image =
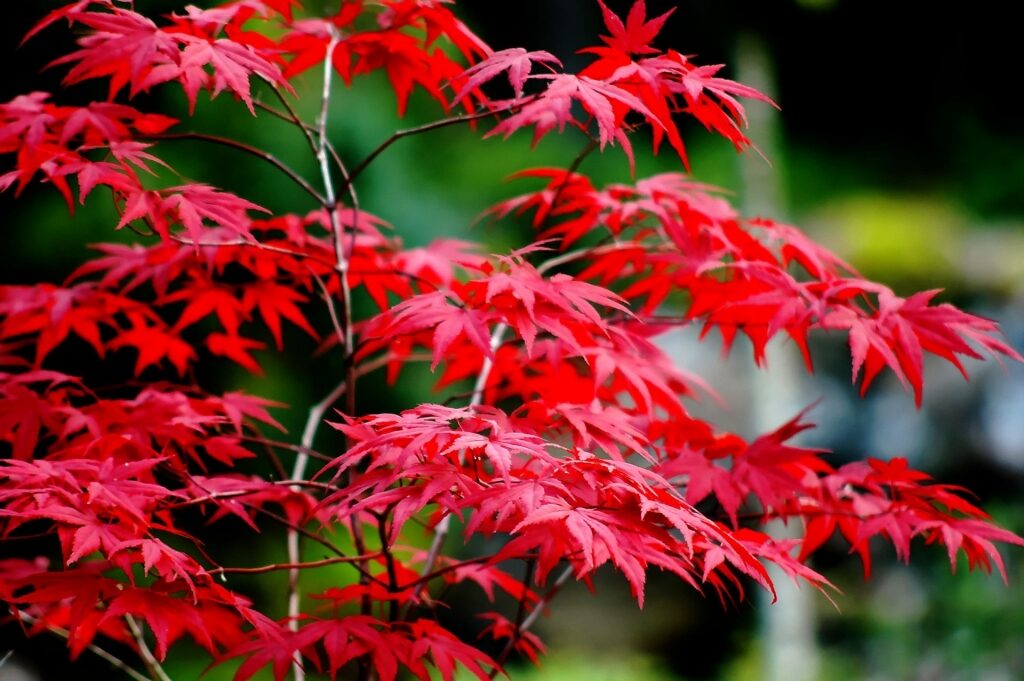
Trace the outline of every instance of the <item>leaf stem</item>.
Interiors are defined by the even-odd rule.
[[[477,564],[484,563],[493,559],[495,554],[481,556],[453,563],[443,566],[423,575],[418,579],[410,583],[401,585],[402,590],[414,587],[421,587],[436,578],[454,570],[467,566]]]
[[[280,90],[276,88],[271,88],[287,111],[287,115],[280,112],[272,107],[265,105],[261,105],[261,108],[285,120],[289,120],[295,124],[301,131],[306,138],[312,152],[315,154],[318,148],[318,144],[312,133],[314,127],[304,122],[295,109]]]

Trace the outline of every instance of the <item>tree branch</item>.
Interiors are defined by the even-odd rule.
[[[345,557],[346,555],[343,551],[328,540],[321,536],[301,526],[293,524],[286,518],[264,508],[251,506],[255,511],[263,514],[273,519],[281,524],[285,527],[296,532],[304,537],[321,545],[328,549],[336,555],[340,557]],[[384,588],[387,588],[387,584],[369,573],[359,562],[350,563],[360,574],[363,579],[374,582]],[[360,551],[360,556],[366,552]]]
[[[335,265],[340,281],[344,309],[342,325],[344,333],[343,344],[345,355],[346,379],[321,401],[311,408],[303,434],[302,447],[311,448],[324,414],[335,401],[345,393],[348,413],[354,412],[355,371],[350,360],[354,345],[352,324],[351,291],[348,279],[348,261],[344,252],[343,229],[337,210],[337,197],[329,165],[327,132],[333,69],[332,56],[341,38],[333,29],[331,39],[326,49],[323,71],[320,114],[318,118],[316,140],[284,98],[280,97],[313,148],[320,170],[324,193],[321,205],[327,210],[330,221],[336,261]],[[288,596],[288,608],[289,626],[293,631],[298,629],[298,616],[300,608],[299,584],[299,569],[291,569],[289,573]],[[299,535],[290,531],[287,538],[289,563],[300,563]],[[309,456],[301,452],[296,458],[292,479],[303,479]],[[352,518],[353,539],[360,554],[365,553],[357,520]],[[300,660],[296,659],[293,667],[294,681],[304,681],[305,675]]]
[[[294,462],[291,478],[296,481],[304,479],[311,449],[317,432],[327,411],[347,390],[348,382],[343,380],[321,400],[310,408],[300,442],[301,449]],[[294,631],[298,630],[298,616],[300,608],[300,597],[298,589],[299,571],[296,567],[289,571],[288,592],[288,608],[289,626]],[[296,564],[301,562],[299,532],[293,528],[287,532],[287,551],[289,563]],[[296,681],[303,681],[304,674],[298,661],[294,667]],[[298,489],[298,485],[293,484],[293,489]]]
[[[347,181],[348,185],[355,181],[376,158],[398,140],[450,126],[482,119],[510,111],[530,101],[537,96],[525,98],[510,105],[503,109],[483,111],[446,118],[410,128],[396,131],[370,153],[352,169]]]
[[[395,559],[388,543],[387,520],[388,513],[382,513],[377,518],[379,539],[381,546],[381,553],[384,556],[390,591],[395,592],[400,591]],[[393,621],[397,620],[399,611],[399,603],[395,600],[391,600],[389,607],[389,620]]]

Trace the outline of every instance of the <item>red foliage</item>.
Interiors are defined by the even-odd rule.
[[[605,563],[621,571],[642,606],[646,573],[653,566],[726,597],[742,594],[745,576],[772,590],[766,562],[823,590],[831,585],[805,562],[837,530],[870,570],[869,539],[882,536],[906,560],[913,537],[944,544],[954,567],[961,551],[973,566],[1004,568],[994,542],[1024,544],[950,486],[932,483],[900,459],[832,466],[825,452],[790,442],[809,426],[804,414],[750,443],[691,416],[685,401],[707,386],[669,360],[651,338],[665,330],[665,314],[720,330],[726,348],[742,332],[761,362],[767,342],[782,331],[796,342],[811,367],[806,337],[814,329],[846,332],[862,391],[887,367],[921,400],[925,353],[953,362],[986,354],[1021,359],[1000,337],[995,323],[934,301],[935,291],[899,298],[787,224],[744,219],[712,188],[671,173],[598,189],[574,168],[520,171],[545,186],[491,208],[496,217],[531,214],[538,241],[509,255],[481,255],[469,244],[447,241],[409,250],[355,200],[359,174],[390,142],[348,172],[322,130],[297,119],[322,170],[319,189],[267,153],[239,142],[190,133],[166,134],[179,121],[122,102],[162,84],[179,83],[193,109],[200,91],[229,92],[255,114],[253,78],[291,98],[290,79],[327,60],[324,93],[335,70],[347,86],[358,76],[381,70],[391,82],[401,115],[414,88],[423,89],[447,112],[461,105],[467,113],[423,128],[494,117],[488,136],[579,128],[595,147],[617,142],[631,156],[632,128],[644,123],[686,161],[676,119],[688,113],[741,148],[749,145],[740,99],[771,100],[653,42],[671,12],[648,21],[643,0],[622,20],[601,4],[608,32],[583,72],[563,73],[554,55],[517,48],[493,51],[440,1],[346,0],[332,17],[307,17],[298,0],[239,0],[154,21],[117,0],[80,0],[45,16],[28,37],[65,20],[81,32],[77,49],[54,63],[69,66],[65,83],[107,79],[109,100],[75,108],[39,91],[0,105],[0,153],[14,158],[0,188],[21,191],[36,178],[53,185],[71,206],[110,190],[119,228],[133,226],[146,240],[138,245],[104,245],[61,285],[0,286],[0,539],[35,533],[54,537],[51,555],[0,561],[0,596],[11,615],[32,624],[29,633],[66,628],[72,657],[107,638],[135,647],[150,667],[187,635],[219,661],[240,657],[239,681],[269,665],[278,679],[312,668],[333,677],[350,665],[390,681],[403,669],[420,679],[452,679],[456,665],[488,680],[515,651],[535,660],[544,647],[528,627],[568,577],[585,581]],[[285,441],[265,399],[236,392],[218,394],[198,384],[194,367],[224,358],[257,375],[269,341],[280,352],[286,323],[344,354],[338,387],[312,408],[300,441]],[[151,189],[145,176],[170,171],[154,147],[174,135],[228,144],[284,171],[321,205],[312,213],[267,216],[250,200],[199,183]],[[415,360],[441,369],[438,384],[475,383],[461,406],[421,404],[397,414],[357,414],[356,378],[384,366],[392,382]],[[487,612],[485,634],[508,644],[495,659],[443,628],[433,617],[445,585],[465,582],[512,599],[511,613]],[[281,525],[288,536],[287,563],[229,567],[194,522],[197,514],[209,523],[234,516],[256,532]],[[137,381],[119,387],[92,383],[61,370],[60,348],[78,338],[103,360],[128,352]],[[218,576],[289,571],[288,616],[223,585]],[[300,601],[301,573],[335,564],[351,566],[351,581]],[[446,552],[445,539],[455,523],[467,540],[486,536],[494,552],[460,561]],[[755,528],[776,518],[802,520],[803,539],[775,540]],[[260,475],[250,461],[281,454],[295,458],[291,475]],[[338,455],[312,450],[324,422],[336,429]],[[322,543],[329,557],[302,564],[298,539]],[[492,100],[482,87],[504,73],[514,99]],[[425,524],[434,534],[430,547],[417,546],[409,523]],[[355,318],[362,297],[376,304],[375,316]],[[686,293],[685,311],[664,304],[673,293]],[[354,548],[343,551],[331,539],[341,532]],[[519,562],[529,566],[520,578],[505,570]]]

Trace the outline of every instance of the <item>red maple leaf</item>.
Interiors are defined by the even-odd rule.
[[[506,138],[517,130],[529,126],[535,126],[534,144],[556,127],[561,133],[567,124],[583,127],[582,123],[576,120],[572,112],[572,104],[574,100],[579,102],[583,108],[597,123],[600,144],[602,148],[611,141],[618,141],[630,155],[631,148],[622,127],[623,115],[617,114],[614,104],[618,103],[644,116],[656,126],[662,125],[638,97],[619,87],[584,76],[561,74],[551,75],[541,74],[530,77],[550,81],[546,89],[539,95],[522,106],[520,110],[504,120],[485,136],[503,134]]]
[[[264,343],[235,334],[229,333],[213,333],[207,336],[206,343],[207,349],[216,356],[222,356],[232,360],[252,373],[259,375],[263,373],[259,363],[251,356],[250,351],[266,348]]]
[[[187,365],[198,357],[192,346],[171,330],[145,321],[140,316],[133,316],[131,328],[122,332],[107,344],[108,349],[114,350],[125,347],[134,348],[139,352],[134,369],[137,376],[147,367],[156,364],[166,359],[175,367],[179,374],[184,374]]]
[[[280,85],[289,88],[278,66],[257,52],[254,48],[229,39],[207,40],[197,38],[188,40],[183,49],[175,78],[181,81],[192,108],[194,108],[198,91],[204,88],[210,89],[213,97],[226,89],[238,96],[255,116],[250,89],[250,76],[257,76],[274,85]],[[157,78],[164,78],[169,68]],[[206,71],[206,67],[210,68],[212,74]]]
[[[459,76],[459,80],[464,82],[452,102],[453,105],[457,104],[472,91],[489,81],[502,72],[507,72],[508,78],[517,99],[523,97],[523,89],[535,63],[553,64],[561,66],[561,62],[553,55],[545,51],[527,51],[521,48],[512,48],[496,52],[468,69]]]
[[[661,30],[667,20],[675,10],[674,8],[651,20],[646,20],[646,8],[644,0],[637,0],[631,7],[625,23],[608,8],[602,1],[598,0],[605,24],[612,36],[602,36],[602,40],[612,49],[621,51],[627,54],[649,54],[659,52],[649,45]]]

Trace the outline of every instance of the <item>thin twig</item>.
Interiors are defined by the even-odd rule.
[[[523,588],[523,594],[519,601],[515,622],[517,628],[521,626],[526,614],[526,606],[530,592],[531,585],[533,581],[538,561],[537,557],[527,561],[527,568],[522,580]]]
[[[264,109],[270,111],[283,118],[289,119],[301,130],[314,154],[317,152],[318,144],[313,135],[314,127],[304,122],[295,109],[279,89],[273,88],[274,92],[288,113],[287,117],[268,106]]]
[[[172,233],[168,238],[183,245],[198,247],[251,247],[263,250],[292,256],[301,259],[309,260],[323,265],[333,271],[337,272],[336,262],[321,258],[311,252],[299,251],[269,244],[255,240],[237,239],[210,241],[194,240]],[[419,284],[426,290],[437,290],[437,286],[430,280],[416,274],[397,270],[375,269],[356,270],[349,268],[347,273],[364,277],[385,277],[394,276],[403,277]],[[148,237],[156,237],[155,233],[141,235]]]
[[[304,480],[310,452],[314,451],[311,446],[327,411],[347,391],[347,382],[343,381],[338,384],[320,401],[310,408],[298,449],[299,454],[296,458],[291,477],[293,481]]]
[[[434,537],[430,544],[430,548],[427,552],[427,558],[423,563],[420,582],[413,595],[419,595],[429,580],[425,579],[433,570],[438,558],[441,553],[441,549],[452,527],[452,515],[445,515],[434,527]]]
[[[536,571],[538,560],[535,558],[528,561],[526,570],[522,580],[523,588],[523,593],[518,601],[517,610],[514,621],[514,633],[510,640],[513,650],[516,641],[520,638],[523,624],[527,615],[527,604],[531,591],[531,587]],[[501,654],[507,657],[507,654],[504,650]],[[510,653],[511,651],[506,643],[506,648]]]
[[[495,554],[481,556],[452,563],[436,569],[424,575],[412,582],[401,585],[401,590],[403,590],[415,587],[420,587],[441,576],[457,569],[471,565],[484,563],[493,559]]]
[[[599,140],[588,133],[588,142],[572,161],[566,170],[565,176],[555,191],[551,201],[549,209],[540,225],[536,228],[541,231],[547,226],[547,221],[553,214],[557,204],[565,190],[568,186],[573,176],[588,156],[599,147]]]
[[[264,444],[277,449],[283,449],[305,454],[311,458],[326,462],[332,461],[334,457],[316,450],[291,443],[276,440],[259,436],[254,436],[242,434],[235,434],[234,437],[242,441]],[[297,483],[307,484],[306,481],[294,481],[282,479],[283,482],[275,481],[275,484],[288,484]]]
[[[134,668],[119,658],[102,648],[94,644],[89,644],[85,648],[107,662],[116,669],[123,672],[135,681],[151,681],[151,679]],[[19,619],[30,624],[36,624],[39,622],[38,618],[17,609],[16,614]],[[60,627],[48,625],[47,630],[52,633],[65,639],[68,639],[70,635],[69,631]]]
[[[296,123],[295,119],[291,116],[267,104],[256,97],[253,101],[254,106],[288,123]],[[274,89],[279,98],[281,98],[282,94],[278,92]]]
[[[188,132],[184,133],[168,133],[148,136],[145,138],[162,141],[186,140],[203,141],[221,145],[244,152],[268,162],[286,175],[318,202],[322,205],[325,201],[323,196],[299,174],[282,161],[272,154],[257,147],[246,144],[233,139],[203,133]]]
[[[320,258],[314,254],[272,245],[253,240],[237,239],[221,241],[197,241],[174,234],[170,234],[170,239],[183,245],[198,247],[251,247],[271,252],[287,255],[301,259],[308,259],[324,265],[332,271],[335,267],[334,262]]]
[[[528,97],[513,104],[503,109],[493,110],[488,110],[446,118],[410,128],[396,131],[372,151],[352,169],[347,182],[351,185],[376,158],[398,140],[408,137],[459,124],[478,120],[510,111],[523,105],[533,99]]]
[[[166,673],[146,643],[143,630],[133,616],[125,614],[124,618],[138,647],[138,651],[153,680],[154,681],[172,681]]]
[[[573,574],[572,566],[568,566],[559,576],[548,591],[544,594],[529,613],[515,629],[512,636],[497,659],[497,666],[490,672],[490,678],[494,679],[500,671],[523,633],[529,630],[535,623],[549,603]]]
[[[311,273],[318,285],[328,310],[330,319],[337,338],[342,347],[346,348],[348,339],[343,329],[332,297],[329,292],[325,283],[317,274]]]
[[[250,506],[254,510],[268,516],[280,523],[286,528],[294,530],[306,538],[320,544],[340,557],[346,555],[342,550],[325,538],[299,525],[292,523],[286,518],[276,513],[261,507]],[[376,578],[368,572],[357,563],[352,563],[355,568],[359,570],[361,575],[385,588],[387,587],[386,583]]]
[[[638,246],[634,243],[612,243],[599,246],[584,248],[566,252],[560,255],[546,260],[537,267],[538,273],[543,274],[555,268],[577,260],[583,259],[588,257],[610,253],[627,248],[635,248]],[[648,249],[653,251],[658,249]]]
[[[275,87],[274,91],[286,109],[287,114],[261,102],[255,102],[258,107],[279,118],[295,125],[301,130],[314,154],[318,154],[319,144],[313,133],[318,131],[317,127],[305,123],[280,91]],[[328,152],[342,176],[345,188],[349,194],[354,210],[358,215],[359,201],[352,180],[345,165],[335,147],[328,139],[324,139],[325,144]]]
[[[210,570],[210,574],[260,574],[284,570],[303,570],[340,564],[359,563],[381,557],[381,552],[367,555],[351,556],[343,556],[299,563],[290,563],[272,564],[254,567],[222,567]]]
[[[267,490],[263,486],[254,488],[234,490],[222,492],[210,492],[204,496],[166,504],[160,508],[164,509],[178,509],[226,499],[232,499],[261,493]],[[327,492],[335,492],[337,488],[329,484],[305,480],[295,480],[285,479],[269,483],[276,486],[307,487]]]

